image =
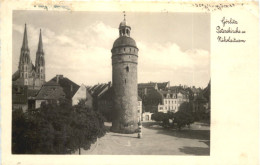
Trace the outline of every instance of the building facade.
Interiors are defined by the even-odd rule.
[[[177,93],[170,91],[159,91],[162,95],[162,104],[159,104],[158,107],[158,112],[162,112],[165,113],[170,112],[174,112],[174,113],[178,111],[181,104],[185,102],[189,102],[189,95],[183,92],[179,92]]]
[[[112,50],[111,49],[112,55],[112,80],[114,93],[113,104],[113,108],[115,116],[112,120],[112,131],[117,132],[123,132],[134,133],[138,126],[138,115],[137,110],[138,100],[137,95],[138,97],[137,88],[137,75],[138,53],[138,49],[135,40],[130,37],[131,28],[128,24],[125,19],[119,24],[119,38],[115,40]]]
[[[72,98],[72,105],[76,105],[78,104],[80,100],[85,100],[85,106],[86,104],[89,108],[93,108],[93,99],[91,95],[88,91],[85,85],[82,84],[78,89]]]
[[[41,87],[45,82],[45,61],[43,47],[41,29],[40,32],[38,46],[38,48],[36,54],[36,58],[35,65],[33,65],[33,64],[30,57],[30,50],[28,45],[27,32],[27,28],[25,23],[25,25],[23,41],[20,53],[20,57],[19,61],[18,70],[14,73],[12,77],[13,85],[18,85],[27,86],[29,90],[30,89],[40,89]]]

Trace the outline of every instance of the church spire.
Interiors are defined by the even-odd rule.
[[[29,50],[28,45],[27,32],[27,28],[25,23],[24,35],[23,39],[23,43],[22,48],[24,50]]]
[[[41,30],[40,28],[40,32],[39,39],[38,48],[37,52],[43,52],[43,48],[42,39]]]

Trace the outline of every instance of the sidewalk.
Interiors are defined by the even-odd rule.
[[[91,146],[90,150],[82,150],[82,155],[86,154],[90,155],[209,155],[210,151],[210,134],[209,127],[199,123],[192,124],[190,128],[191,129],[185,128],[182,131],[170,130],[165,129],[151,123],[144,123],[142,130],[143,136],[141,139],[137,138],[137,134],[122,134],[110,132],[103,137],[97,140],[97,142]],[[110,123],[106,123],[107,126],[111,125]]]

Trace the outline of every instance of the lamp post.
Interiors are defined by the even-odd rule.
[[[142,130],[142,124],[140,119],[139,118],[138,127],[138,138],[142,139],[140,138],[142,138],[142,133],[141,128]]]

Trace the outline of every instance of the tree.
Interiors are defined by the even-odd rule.
[[[85,102],[81,100],[74,108],[75,114],[74,112],[73,121],[71,126],[73,129],[73,135],[72,139],[73,143],[77,149],[78,147],[79,153],[80,155],[81,153],[81,148],[88,149],[89,149],[92,143],[96,142],[97,138],[102,136],[105,134],[104,117],[99,113],[95,111],[94,111],[85,105]]]
[[[155,112],[157,113],[153,113],[151,117],[152,120],[159,121],[165,121],[163,120],[167,119],[167,115],[165,113],[161,112]]]
[[[180,110],[175,113],[173,118],[174,118],[173,122],[176,123],[177,123],[178,128],[180,131],[182,127],[186,125],[188,125],[188,126],[194,122],[194,119],[192,115],[192,104],[187,102],[185,102],[181,104],[179,108],[179,109]]]
[[[105,133],[104,118],[100,113],[94,111],[90,108],[86,107],[85,102],[80,102],[78,106],[72,107],[71,103],[61,101],[60,104],[43,104],[38,110],[33,110],[29,113],[23,113],[21,110],[13,111],[12,128],[12,152],[15,154],[63,154],[70,153],[79,149],[80,153],[80,148],[89,149],[91,144],[95,142],[98,137],[102,137]]]

